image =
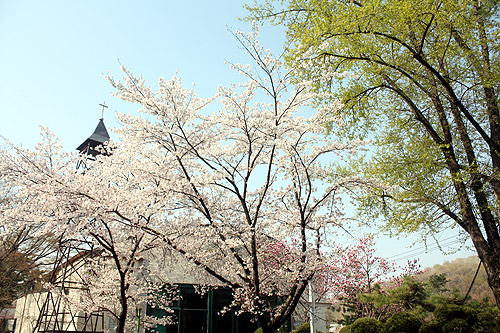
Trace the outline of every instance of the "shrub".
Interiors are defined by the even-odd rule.
[[[443,332],[447,332],[445,333],[452,332],[473,332],[471,328],[471,326],[465,319],[461,318],[454,318],[443,325],[442,333]]]
[[[384,326],[384,332],[391,333],[395,332],[418,333],[419,329],[422,324],[419,319],[410,313],[406,312],[399,312],[390,317],[387,321]]]
[[[442,326],[439,322],[435,321],[430,321],[432,322],[424,323],[422,324],[418,332],[421,333],[441,333],[442,331]]]
[[[452,320],[456,318],[460,318],[465,320],[467,322],[473,324],[477,321],[477,312],[472,308],[468,306],[453,304],[444,304],[437,306],[434,312],[434,316],[438,321],[443,322],[447,322]]]
[[[382,330],[384,326],[381,322],[373,318],[368,317],[364,317],[356,320],[350,327],[350,332],[353,333],[377,333],[382,332]]]

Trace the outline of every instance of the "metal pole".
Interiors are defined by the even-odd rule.
[[[314,318],[315,308],[315,302],[313,292],[313,288],[311,283],[310,281],[308,282],[309,292],[310,312],[310,331],[311,333],[315,333],[315,322]]]
[[[143,310],[139,307],[137,311],[137,333],[141,332],[140,331],[140,322],[141,310]]]

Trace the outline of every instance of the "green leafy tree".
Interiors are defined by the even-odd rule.
[[[429,295],[423,283],[417,279],[412,277],[405,277],[405,278],[401,285],[393,289],[388,291],[389,297],[392,302],[402,306],[403,309],[408,310],[413,310],[419,306],[425,305],[425,302]]]
[[[269,1],[249,7],[252,17],[286,25],[291,49],[288,59],[291,65],[302,68],[302,78],[322,80],[317,89],[332,90],[343,102],[345,107],[337,114],[339,122],[345,123],[339,134],[374,138],[374,149],[370,158],[356,170],[380,180],[380,185],[360,194],[360,202],[365,214],[385,217],[387,228],[400,234],[415,231],[432,232],[458,226],[471,240],[486,269],[489,284],[500,308],[500,236],[499,232],[500,194],[500,116],[498,96],[500,68],[500,33],[498,0],[391,0],[293,0],[277,2]]]
[[[440,273],[442,274],[434,274],[429,277],[428,285],[432,292],[436,293],[440,293],[444,292],[449,291],[445,286],[449,281],[445,273]]]

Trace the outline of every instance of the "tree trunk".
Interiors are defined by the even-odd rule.
[[[118,318],[118,323],[116,331],[116,333],[125,333],[125,328],[127,312],[128,305],[126,300],[120,300],[121,306],[122,306],[122,310]]]
[[[116,331],[116,333],[125,333],[126,314],[126,310],[125,310],[121,312],[119,317],[118,320],[118,325]],[[126,304],[125,307],[126,309]]]
[[[484,266],[487,276],[489,286],[493,292],[495,299],[495,303],[500,310],[500,257],[496,250],[490,250],[490,246],[476,246],[477,251],[478,255]],[[500,321],[500,312],[499,314],[499,323]]]
[[[122,272],[120,272],[120,299],[121,311],[118,318],[118,323],[116,331],[116,333],[125,333],[125,327],[127,316],[128,306],[127,299],[127,295],[126,295],[128,287],[125,280],[126,278],[126,274]]]

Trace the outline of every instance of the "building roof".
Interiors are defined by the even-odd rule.
[[[77,148],[78,151],[94,156],[98,155],[99,153],[95,148],[102,145],[106,142],[109,141],[110,137],[107,130],[105,126],[102,118],[101,118],[95,130],[92,135],[88,138],[80,145]]]

